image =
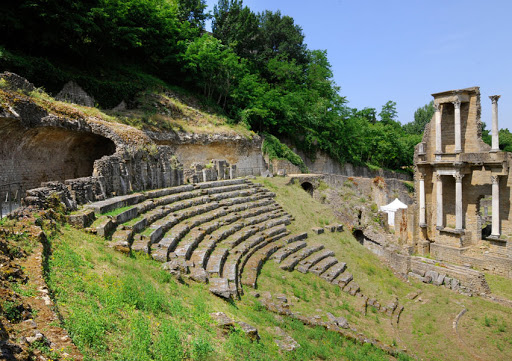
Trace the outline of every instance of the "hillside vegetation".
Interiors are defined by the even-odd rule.
[[[205,13],[205,0],[84,0],[69,2],[54,0],[7,0],[0,3],[0,69],[12,71],[28,79],[51,94],[56,94],[67,81],[74,80],[93,96],[101,108],[112,108],[124,100],[130,108],[137,108],[141,92],[165,92],[177,86],[186,89],[217,113],[222,114],[233,124],[241,124],[252,130],[290,139],[312,158],[319,149],[338,161],[395,169],[412,165],[413,147],[420,141],[423,128],[402,127],[398,121],[394,102],[388,101],[379,112],[374,108],[352,109],[334,81],[326,51],[308,49],[302,29],[292,18],[278,12],[266,11],[256,14],[239,0],[220,0],[212,14]],[[150,125],[166,129],[167,121],[154,118]],[[212,20],[212,34],[205,31],[206,19]]]
[[[258,281],[257,293],[263,296],[258,299],[249,287],[244,287],[244,294],[240,300],[227,302],[210,293],[207,285],[196,283],[185,278],[181,283],[161,268],[161,263],[139,254],[124,255],[109,248],[105,239],[71,228],[54,215],[54,220],[45,221],[50,239],[43,257],[44,275],[61,321],[51,323],[64,327],[86,360],[340,360],[389,360],[395,358],[372,346],[358,344],[322,327],[310,327],[297,320],[271,312],[265,308],[264,294],[287,298],[290,312],[326,321],[328,312],[345,318],[353,328],[367,337],[377,339],[408,353],[396,355],[399,360],[419,358],[429,360],[504,360],[512,358],[512,318],[509,307],[478,297],[467,297],[445,288],[399,279],[373,254],[357,242],[349,232],[310,235],[309,243],[325,245],[347,264],[365,295],[386,304],[397,297],[404,309],[397,324],[389,316],[370,306],[366,309],[362,298],[351,296],[313,274],[283,271],[274,261],[266,261]],[[289,228],[292,233],[309,231],[311,227],[333,224],[336,220],[329,206],[313,199],[297,184],[287,185],[288,178],[258,179],[278,195],[276,199],[295,219]],[[209,315],[213,312],[224,312],[230,317],[256,327],[261,337],[259,342],[252,341],[240,331],[228,331],[221,329]],[[280,350],[274,340],[283,340],[284,334],[292,337],[301,346],[292,352]],[[490,283],[493,291],[504,297],[510,297],[506,281],[495,275]],[[17,283],[15,291],[30,299],[36,296],[33,276],[28,283]],[[63,350],[43,350],[54,359],[64,360]],[[36,247],[18,242],[24,252],[32,253]],[[37,310],[33,309],[32,314],[40,326]],[[13,317],[12,322],[16,326],[21,320]],[[9,227],[10,222],[4,222],[3,227]],[[4,301],[2,310],[8,310]]]

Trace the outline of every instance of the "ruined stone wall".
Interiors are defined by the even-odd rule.
[[[269,168],[268,167],[261,153],[262,140],[259,136],[255,135],[251,138],[247,138],[239,135],[223,134],[200,134],[178,133],[170,133],[153,132],[147,131],[146,133],[156,144],[169,146],[172,151],[176,156],[178,161],[183,164],[184,169],[189,169],[194,163],[206,164],[215,159],[221,159],[236,167],[238,176],[254,175],[258,176]]]
[[[0,184],[19,183],[26,189],[39,186],[42,182],[59,181],[91,175],[94,167],[94,161],[106,155],[112,155],[115,151],[115,144],[110,139],[91,133],[80,131],[76,131],[55,127],[27,127],[20,119],[6,118],[0,118],[0,164]]]
[[[379,207],[388,204],[396,198],[398,198],[404,203],[408,205],[412,204],[414,200],[408,192],[407,188],[404,184],[402,180],[394,178],[388,178],[384,179],[384,184],[374,178],[353,177],[334,174],[325,174],[322,179],[331,187],[340,189],[343,185],[351,183],[353,187],[357,189],[359,193],[367,197]]]
[[[405,174],[382,169],[376,170],[372,170],[367,167],[361,166],[355,166],[349,163],[342,164],[332,159],[326,154],[322,152],[317,152],[314,160],[310,159],[305,153],[295,147],[290,141],[284,140],[285,145],[286,144],[303,159],[310,173],[343,175],[349,177],[357,177],[374,178],[378,176],[389,179],[412,180],[412,176]]]

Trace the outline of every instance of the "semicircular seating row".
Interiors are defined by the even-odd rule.
[[[274,199],[275,195],[261,185],[245,179],[234,179],[185,185],[112,198],[87,205],[100,217],[95,223],[97,233],[111,238],[111,246],[147,253],[154,259],[163,262],[166,267],[177,267],[193,274],[203,274],[202,280],[209,280],[211,292],[225,298],[241,296],[243,286],[256,287],[258,275],[264,263],[271,257],[285,270],[313,273],[353,294],[359,293],[359,286],[352,279],[352,275],[346,272],[346,264],[337,260],[333,252],[320,245],[307,245],[307,233],[291,234],[285,227],[293,220]],[[113,216],[100,215],[111,211]]]

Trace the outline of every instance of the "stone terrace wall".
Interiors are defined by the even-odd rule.
[[[183,165],[184,169],[188,169],[196,163],[205,164],[209,163],[212,159],[222,159],[227,161],[230,165],[235,166],[239,176],[254,175],[258,176],[269,168],[268,167],[262,155],[261,149],[262,143],[262,138],[256,135],[251,138],[247,138],[240,135],[226,134],[207,134],[173,133],[169,132],[165,133],[146,131],[146,133],[156,144],[169,146],[172,151]]]

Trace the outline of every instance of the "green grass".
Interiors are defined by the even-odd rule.
[[[497,296],[505,298],[512,300],[512,280],[508,278],[502,276],[485,273],[485,277],[491,289],[491,292]]]
[[[373,347],[356,345],[335,334],[320,328],[311,328],[291,319],[283,319],[263,309],[257,300],[251,297],[235,303],[227,303],[209,293],[206,285],[193,283],[184,285],[177,282],[159,267],[162,265],[143,256],[126,257],[107,248],[103,239],[64,226],[61,235],[52,241],[53,254],[48,260],[48,284],[54,295],[58,309],[73,340],[84,354],[86,360],[209,360],[305,360],[318,359],[337,360],[341,357],[350,360],[388,360],[387,356],[381,351]],[[259,343],[251,342],[243,335],[237,332],[224,335],[210,320],[209,313],[218,311],[225,312],[234,318],[256,326],[259,330],[261,338]],[[280,353],[273,340],[278,337],[275,330],[276,326],[284,330],[300,343],[301,347],[294,354]]]
[[[116,216],[130,209],[134,208],[134,206],[126,206],[124,207],[118,208],[108,212],[101,214],[104,216]]]

